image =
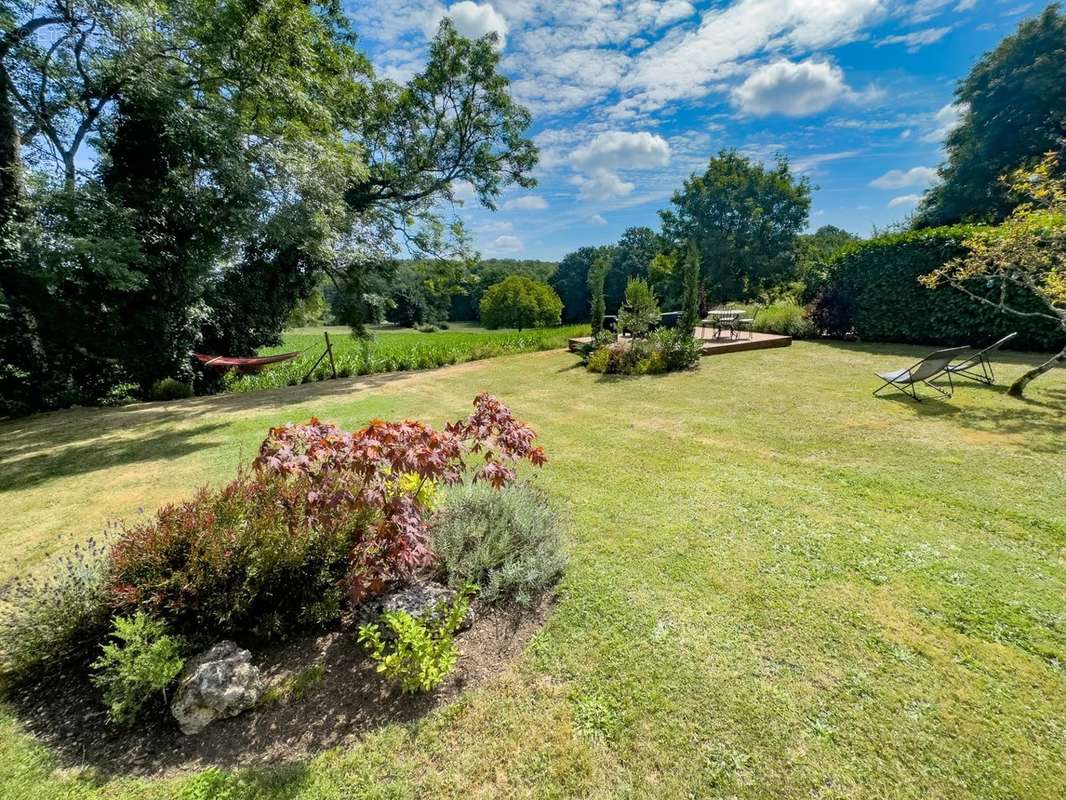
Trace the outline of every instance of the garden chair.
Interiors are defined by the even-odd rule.
[[[755,323],[758,312],[758,309],[752,313],[750,317],[743,315],[734,322],[734,327],[736,331],[747,331],[747,338],[750,340],[753,334],[753,327]]]
[[[911,367],[882,373],[874,373],[885,383],[872,393],[876,396],[887,387],[893,387],[920,403],[922,399],[917,392],[917,383],[923,383],[949,399],[953,394],[953,384],[947,367],[953,360],[972,348],[966,347],[958,347],[935,351],[922,359]],[[931,382],[932,380],[943,374],[948,376],[949,387],[947,391]]]
[[[974,353],[958,363],[949,365],[946,370],[949,375],[960,375],[990,385],[995,384],[995,376],[990,359],[991,355],[1012,339],[1017,336],[1017,332],[1013,332],[997,341],[980,351]]]

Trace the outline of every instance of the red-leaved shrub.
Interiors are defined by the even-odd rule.
[[[534,446],[535,433],[493,396],[480,394],[469,417],[437,431],[419,422],[374,422],[354,434],[315,420],[271,429],[249,471],[220,490],[202,489],[191,501],[161,509],[152,521],[126,530],[112,549],[107,596],[114,607],[124,612],[139,608],[164,619],[182,633],[206,636],[251,632],[266,636],[283,635],[289,627],[323,622],[339,614],[345,597],[354,604],[433,563],[423,489],[424,483],[456,484],[467,475],[498,488],[514,480],[516,463],[525,460],[540,466],[546,460],[542,448]]]

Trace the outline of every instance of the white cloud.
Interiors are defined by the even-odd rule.
[[[962,0],[954,7],[954,11],[960,13],[974,9],[977,4],[977,0]]]
[[[536,195],[525,195],[507,201],[503,204],[503,208],[509,210],[542,210],[548,208],[548,203],[543,197]]]
[[[915,194],[893,197],[888,203],[888,208],[894,208],[902,206],[916,206],[920,201],[922,196]]]
[[[839,101],[855,99],[856,95],[846,84],[843,71],[837,66],[828,62],[811,59],[803,62],[794,62],[782,59],[758,68],[739,86],[733,91],[733,100],[742,111],[753,116],[766,116],[774,114],[796,117],[819,113]]]
[[[592,215],[589,219],[590,223],[597,226],[602,226],[607,225],[607,221],[603,216],[597,213]]]
[[[505,44],[508,31],[508,26],[504,17],[489,3],[480,4],[469,0],[463,0],[450,6],[447,11],[447,15],[451,18],[458,32],[465,37],[476,39],[491,33],[496,33],[499,38],[499,47]]]
[[[571,177],[570,181],[579,187],[579,195],[582,199],[592,201],[599,201],[627,196],[636,188],[634,183],[625,181],[615,173],[604,169],[594,171],[588,176],[576,175]]]
[[[703,96],[744,71],[743,62],[763,52],[820,50],[857,40],[867,26],[883,18],[887,12],[887,3],[882,0],[835,0],[831,4],[821,0],[740,0],[726,7],[712,9],[703,13],[699,27],[677,36],[667,36],[640,54],[621,86],[632,95],[619,103],[615,112],[625,115],[657,109],[672,101]]]
[[[467,181],[454,181],[451,187],[452,193],[456,200],[466,203],[472,201],[476,198],[476,193],[472,184]]]
[[[952,26],[945,26],[915,31],[905,34],[889,36],[877,42],[875,47],[879,47],[896,44],[903,44],[907,46],[908,52],[913,53],[917,52],[921,47],[933,44],[939,41],[952,30]]]
[[[864,156],[864,151],[856,150],[843,151],[824,153],[798,157],[791,161],[792,170],[799,174],[814,175],[819,172],[819,168],[822,164]]]
[[[898,189],[914,187],[925,187],[935,182],[938,178],[936,170],[930,167],[918,166],[905,171],[894,169],[887,172],[878,178],[870,182],[871,187],[881,189]]]
[[[655,18],[655,26],[662,27],[686,18],[695,13],[695,9],[693,5],[685,0],[667,0],[659,9]]]
[[[968,109],[967,104],[955,104],[949,103],[939,109],[933,116],[934,128],[921,137],[924,142],[942,142],[947,136],[952,131],[959,125]]]
[[[648,168],[664,166],[670,162],[670,147],[667,141],[660,136],[647,132],[639,132],[609,131],[598,135],[588,143],[574,150],[571,155],[570,160],[573,165],[584,170],[610,170],[622,168]]]
[[[491,247],[495,252],[504,253],[516,253],[522,251],[524,247],[522,240],[515,236],[509,235],[500,235],[492,243]]]

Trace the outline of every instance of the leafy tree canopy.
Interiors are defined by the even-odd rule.
[[[545,283],[521,276],[512,276],[491,287],[485,294],[480,305],[482,323],[489,328],[515,328],[519,330],[536,327],[545,327],[559,324],[562,310],[562,302],[552,288]]]
[[[998,178],[1021,165],[1035,165],[1048,150],[1062,151],[1066,135],[1066,17],[1058,4],[1050,4],[1039,17],[1022,22],[1017,31],[981,59],[955,90],[955,103],[964,110],[960,124],[946,138],[947,160],[938,170],[942,181],[927,192],[918,210],[915,221],[921,227],[949,224],[961,221],[995,222],[1004,219],[1018,201]]]
[[[678,244],[691,240],[699,251],[704,284],[712,302],[750,299],[796,275],[796,237],[806,224],[810,207],[811,184],[807,179],[794,177],[784,156],[771,167],[762,166],[733,150],[725,150],[710,160],[706,172],[691,176],[672,197],[672,209],[660,211],[665,239]]]

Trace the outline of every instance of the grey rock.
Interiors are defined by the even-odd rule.
[[[251,664],[251,652],[239,648],[233,641],[222,641],[187,662],[179,678],[178,687],[171,705],[171,711],[183,734],[190,735],[198,733],[215,720],[235,716],[255,705],[264,688],[259,669]]]
[[[428,581],[416,581],[404,587],[367,603],[361,616],[364,621],[375,622],[383,613],[402,611],[417,619],[428,621],[445,605],[451,606],[457,595],[456,591],[440,584]],[[470,627],[474,620],[474,612],[472,607],[458,629],[464,630]],[[390,632],[386,629],[381,632],[387,636]]]

